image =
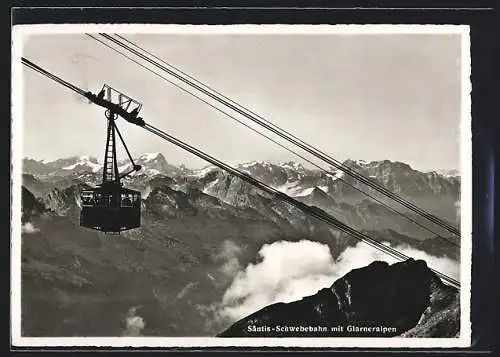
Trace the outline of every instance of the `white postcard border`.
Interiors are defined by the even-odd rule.
[[[469,26],[465,25],[167,25],[145,24],[42,24],[38,25],[17,25],[12,28],[12,103],[11,180],[12,186],[11,213],[11,341],[13,346],[22,347],[76,346],[131,347],[317,347],[355,347],[359,348],[416,347],[430,348],[469,347],[471,340],[470,303],[472,240],[472,160],[470,56]],[[325,34],[462,34],[462,93],[460,154],[461,158],[461,255],[460,268],[461,294],[460,307],[461,311],[460,330],[460,338],[365,338],[353,337],[343,338],[232,338],[210,337],[56,337],[21,337],[21,188],[22,166],[22,123],[23,113],[22,98],[23,88],[21,55],[25,37],[40,34],[63,34],[97,32],[184,34],[306,34],[310,35]]]

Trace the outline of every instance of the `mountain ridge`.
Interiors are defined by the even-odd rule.
[[[346,159],[341,164],[348,167],[375,167],[384,164],[391,164],[397,166],[402,166],[418,172],[430,174],[434,172],[439,175],[449,177],[460,177],[460,171],[456,169],[443,169],[439,168],[423,171],[414,169],[408,164],[400,161],[382,160],[374,160],[370,161],[362,160]],[[83,155],[77,155],[68,157],[51,160],[44,159],[38,160],[28,157],[23,157],[23,165],[25,169],[29,168],[23,172],[30,171],[30,164],[41,166],[57,167],[68,166],[78,161],[87,162],[103,165],[103,161],[93,156]],[[235,166],[242,168],[247,168],[260,165],[263,166],[273,166],[287,168],[297,170],[318,171],[318,168],[310,169],[305,168],[302,163],[296,161],[290,160],[275,163],[271,161],[261,160],[254,160],[240,163]],[[134,157],[134,160],[152,161],[158,159],[167,161],[164,155],[160,152],[146,152]],[[183,165],[176,166],[172,165],[180,169],[191,172],[200,171],[212,165],[206,165],[200,168],[188,168]],[[128,163],[129,159],[125,158],[117,161],[121,164]],[[336,168],[331,167],[327,170],[335,172]]]

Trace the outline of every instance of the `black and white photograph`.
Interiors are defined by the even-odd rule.
[[[111,346],[198,347],[221,346],[371,347],[466,347],[470,346],[471,214],[472,205],[469,28],[460,25],[65,25],[14,25],[12,35],[12,161],[11,306],[13,343],[18,346]]]

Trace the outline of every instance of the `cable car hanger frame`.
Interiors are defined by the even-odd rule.
[[[97,96],[90,92],[83,94],[94,103],[104,107],[107,120],[107,129],[105,153],[103,168],[102,182],[97,188],[81,191],[82,210],[80,216],[80,226],[100,231],[109,234],[114,234],[140,227],[141,215],[140,208],[141,192],[122,187],[121,179],[141,169],[140,165],[136,165],[115,122],[118,116],[139,125],[142,119],[137,117],[142,107],[142,104],[105,83]],[[132,165],[131,170],[120,174],[118,167],[116,151],[116,134],[120,140]],[[129,112],[131,105],[136,106]]]

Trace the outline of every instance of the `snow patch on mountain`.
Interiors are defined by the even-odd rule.
[[[316,187],[326,193],[329,191],[328,186],[320,186],[304,187],[300,185],[299,181],[291,181],[293,182],[288,182],[283,185],[279,186],[273,188],[289,196],[294,197],[302,197],[310,195]]]
[[[141,155],[140,155],[139,159],[144,161],[142,162],[145,162],[152,161],[158,158],[161,154],[157,152],[153,153],[145,153]]]
[[[361,167],[365,167],[375,162],[370,163],[365,160],[360,160],[348,159],[344,161],[343,164],[344,165],[348,167],[357,167],[355,166]]]
[[[330,192],[329,191],[329,190],[328,186],[318,186],[316,187],[326,193]]]
[[[244,168],[249,168],[258,165],[266,166],[270,166],[271,164],[265,161],[257,160],[255,160],[248,163],[244,163],[239,165],[239,167]]]
[[[90,167],[93,172],[97,172],[101,169],[101,165],[97,163],[96,159],[89,156],[81,156],[77,162],[73,164],[68,166],[62,167],[63,170],[72,170],[78,167],[79,166],[86,166]]]
[[[310,195],[313,191],[314,191],[315,187],[309,187],[311,188],[307,188],[295,193],[294,197],[302,197]]]
[[[343,171],[339,170],[331,170],[331,172],[335,171],[335,173],[333,175],[329,173],[328,173],[325,175],[334,181],[335,181],[344,177],[345,175],[345,173]]]
[[[300,187],[296,187],[300,184],[299,183],[298,181],[293,181],[291,182],[287,182],[284,184],[280,186],[272,187],[275,189],[290,196],[293,196],[294,193],[301,189]]]
[[[434,172],[442,176],[447,178],[458,177],[460,176],[460,171],[455,169],[437,169],[439,170],[434,170],[430,172],[430,173]]]
[[[212,189],[219,183],[220,179],[221,178],[217,178],[217,179],[211,182],[204,187],[202,191],[203,193],[208,194],[212,193]]]
[[[198,178],[202,178],[206,176],[209,173],[216,169],[216,167],[212,165],[210,165],[201,169],[195,170],[193,170],[191,174],[189,176]]]
[[[152,176],[161,174],[161,172],[157,169],[147,169],[146,173],[147,171],[147,175],[148,174]]]
[[[288,161],[290,162],[285,162],[280,164],[281,167],[294,170],[299,171],[303,170],[305,168],[299,163],[294,162],[292,161]]]

